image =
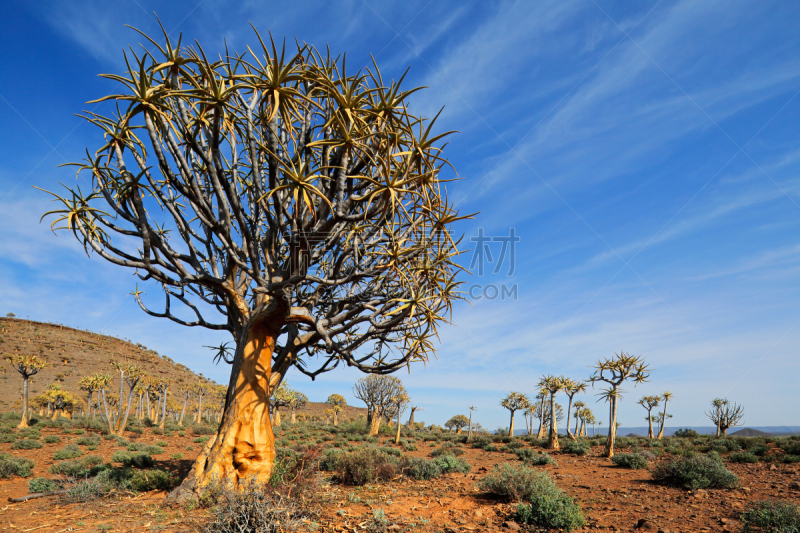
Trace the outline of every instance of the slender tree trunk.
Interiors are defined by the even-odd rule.
[[[469,425],[468,429],[467,442],[471,442],[472,432],[472,415],[473,413],[471,408],[470,410]]]
[[[558,433],[556,411],[554,398],[556,394],[551,394],[550,401],[550,429],[548,441],[548,448],[558,450],[560,447],[558,440]]]
[[[663,407],[662,417],[657,438],[659,439],[659,440],[663,438],[663,435],[666,421],[667,417],[666,416],[667,406],[668,400],[665,399],[664,408]]]
[[[727,427],[723,425],[723,426],[720,427],[721,435],[722,437],[726,437],[727,435]]]
[[[395,440],[395,444],[399,444],[400,440],[401,432],[400,411],[398,408],[397,419]]]
[[[163,399],[161,419],[160,426],[163,429],[165,425],[166,416],[166,412],[168,392],[168,384],[164,387],[163,394]]]
[[[574,434],[578,436],[582,436],[579,431],[579,423],[581,419],[579,415],[579,410],[580,409],[576,410],[575,418],[576,422]]]
[[[198,395],[198,402],[197,419],[196,421],[199,425],[202,421],[202,397],[203,395],[201,391]]]
[[[296,423],[296,414],[295,409],[293,406],[291,409],[290,423],[293,425]]]
[[[580,423],[581,421],[579,435],[580,437],[584,437],[585,435],[585,420],[584,418],[580,418]]]
[[[182,409],[178,424],[179,426],[183,426],[183,423],[187,405],[188,401],[188,396],[184,396],[183,408]]]
[[[415,425],[415,415],[416,407],[412,407],[408,422],[407,421],[407,426],[411,429],[413,430]]]
[[[649,425],[648,434],[648,439],[652,440],[654,438],[653,423],[652,416],[650,411],[648,411],[648,421]]]
[[[239,336],[221,424],[216,435],[208,441],[199,455],[191,472],[181,485],[170,494],[169,500],[178,503],[196,499],[206,486],[214,480],[229,488],[237,490],[246,479],[259,484],[267,483],[271,476],[276,455],[274,437],[269,415],[269,400],[272,390],[279,385],[285,371],[274,371],[272,367],[272,355],[281,325],[262,320],[252,325]]]
[[[120,426],[123,418],[123,409],[124,387],[124,373],[120,370],[119,400],[117,416],[115,427],[116,433],[120,435],[122,434]]]
[[[338,415],[337,406],[334,406],[333,409],[333,424],[334,426],[338,426]]]
[[[716,435],[715,435],[717,438],[720,437],[721,431],[720,425],[718,422],[716,425]]]
[[[514,432],[514,413],[516,413],[512,410],[511,409],[510,414],[510,415],[509,436],[513,438]]]
[[[610,424],[608,438],[604,452],[604,456],[610,458],[614,456],[614,447],[617,429],[616,425],[617,415],[617,404],[618,398],[612,395],[610,405]]]
[[[22,400],[21,415],[21,419],[17,427],[22,428],[28,427],[28,418],[27,413],[28,401],[28,397],[29,379],[27,375],[23,375],[23,391]]]
[[[568,406],[565,425],[566,427],[567,436],[572,440],[576,440],[576,436],[570,431],[570,422],[569,422],[571,414],[571,409],[573,401],[573,396],[569,396]]]
[[[127,404],[124,417],[119,425],[118,423],[118,434],[122,436],[126,427],[130,412],[133,399],[135,383],[134,383],[129,392],[128,397]],[[121,406],[121,399],[120,404]]]

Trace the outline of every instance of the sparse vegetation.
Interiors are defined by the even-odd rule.
[[[750,505],[742,515],[743,533],[800,533],[800,508],[794,503],[789,501],[763,500]]]
[[[737,476],[724,467],[722,463],[706,456],[700,455],[686,457],[682,457],[667,463],[658,465],[652,470],[652,476],[654,480],[661,483],[680,487],[691,490],[706,488],[733,488],[739,485]]]

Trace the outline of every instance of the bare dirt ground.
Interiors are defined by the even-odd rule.
[[[599,455],[601,448],[596,446],[585,456],[551,453],[559,464],[537,467],[549,472],[559,486],[580,504],[587,518],[587,526],[581,530],[692,532],[715,532],[738,531],[742,528],[738,518],[748,502],[771,498],[800,502],[800,464],[759,463],[726,465],[741,478],[740,488],[729,490],[702,490],[695,492],[653,484],[648,470],[631,470],[618,467]],[[515,505],[502,502],[478,490],[477,483],[494,465],[503,462],[520,462],[514,454],[465,448],[462,456],[472,467],[467,474],[451,474],[429,481],[412,481],[404,479],[360,487],[331,483],[327,474],[319,472],[320,486],[317,492],[324,504],[321,514],[316,520],[318,531],[352,532],[375,531],[373,518],[377,509],[385,514],[388,531],[438,532],[497,531],[526,529],[513,521]],[[192,532],[200,530],[212,511],[205,509],[172,508],[163,505],[164,492],[113,495],[109,498],[76,504],[64,504],[53,498],[36,499],[23,503],[7,503],[7,498],[26,495],[28,479],[15,478],[0,481],[0,531],[23,532],[113,531],[118,532],[140,532],[151,531]],[[132,442],[168,441],[164,453],[156,456],[156,466],[183,477],[203,445],[193,442],[197,437],[189,432],[184,436],[159,436],[146,429],[143,435],[125,435]],[[34,476],[55,477],[46,471],[54,462],[53,453],[80,435],[63,434],[59,429],[42,428],[42,437],[57,433],[63,441],[35,450],[12,450],[9,444],[0,444],[0,451],[35,460]],[[90,451],[108,461],[119,446],[114,440],[103,440],[96,451]],[[418,451],[404,452],[409,455],[428,456],[433,445],[419,439]],[[634,529],[641,520],[648,521],[644,528]],[[664,453],[657,461],[668,460],[670,454]],[[170,458],[179,453],[184,454],[182,459]]]

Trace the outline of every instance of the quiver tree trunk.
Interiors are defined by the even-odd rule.
[[[236,490],[247,480],[260,484],[267,483],[271,476],[276,455],[273,430],[270,422],[269,401],[271,392],[280,382],[282,375],[272,371],[272,355],[280,328],[265,321],[260,321],[249,327],[238,344],[234,359],[228,391],[220,425],[216,435],[209,439],[184,482],[169,495],[169,500],[178,503],[196,499],[210,483],[216,482],[229,489]]]
[[[648,439],[652,440],[654,438],[653,423],[652,415],[648,412],[648,421],[649,425],[648,432]]]
[[[557,415],[556,411],[554,398],[554,394],[551,394],[550,405],[550,427],[548,439],[548,448],[556,450],[560,449],[560,445],[558,440]]]
[[[515,413],[512,409],[510,412],[509,437],[513,437],[514,435],[514,415]]]
[[[382,415],[374,411],[369,425],[369,436],[377,436],[379,432],[381,423]]]
[[[614,456],[614,449],[617,427],[616,421],[617,419],[617,403],[618,399],[615,395],[610,398],[610,424],[607,442],[604,451],[604,456],[610,458]]]
[[[20,422],[17,427],[22,428],[28,427],[28,417],[27,413],[28,409],[28,397],[29,379],[27,376],[23,376],[23,391],[21,411],[21,418]]]

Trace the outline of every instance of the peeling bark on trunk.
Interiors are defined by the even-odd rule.
[[[666,415],[668,399],[667,400],[665,395],[663,412],[662,413],[662,418],[660,424],[658,435],[657,437],[659,440],[663,438],[663,435],[666,421],[667,417]]]
[[[560,449],[560,445],[558,439],[558,433],[556,411],[554,398],[555,394],[551,394],[550,403],[550,428],[548,440],[548,448],[551,449],[556,450]]]
[[[648,421],[649,425],[648,434],[648,439],[652,440],[654,438],[653,423],[652,416],[650,411],[648,411]]]
[[[370,424],[370,428],[369,435],[372,436],[377,436],[379,432],[381,423],[382,416],[378,413],[373,413],[372,419]]]
[[[401,432],[400,413],[398,408],[398,410],[397,419],[395,440],[395,444],[399,444],[400,440]]]
[[[511,410],[510,419],[509,432],[509,436],[513,438],[514,432],[514,417],[515,411]]]
[[[238,343],[221,424],[216,435],[207,442],[197,459],[193,468],[184,482],[169,495],[168,500],[179,503],[196,499],[208,484],[215,481],[228,488],[236,490],[247,480],[262,484],[268,482],[272,473],[276,454],[274,436],[269,415],[269,403],[270,393],[279,383],[283,376],[272,369],[272,355],[281,325],[262,320],[251,325]]]
[[[28,394],[29,380],[27,376],[23,376],[23,392],[21,414],[21,418],[20,422],[17,427],[22,428],[28,427],[28,418],[27,414],[28,398]]]
[[[604,452],[604,456],[610,458],[614,456],[614,447],[616,435],[617,405],[617,398],[612,395],[610,405],[610,424],[608,437]]]

